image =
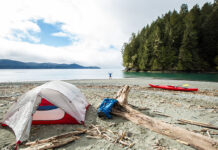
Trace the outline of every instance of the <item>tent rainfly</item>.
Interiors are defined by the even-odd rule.
[[[4,117],[2,121],[2,126],[8,126],[14,131],[16,138],[18,144],[28,139],[32,123],[33,124],[83,124],[85,119],[85,114],[87,109],[89,105],[85,97],[76,86],[62,81],[52,81],[44,84],[29,91],[21,96],[11,107],[8,112]]]

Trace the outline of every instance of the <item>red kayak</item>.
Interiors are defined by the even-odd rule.
[[[148,85],[154,88],[159,88],[169,90],[184,91],[198,91],[198,88],[187,88],[174,86],[166,85],[154,85],[150,84]]]

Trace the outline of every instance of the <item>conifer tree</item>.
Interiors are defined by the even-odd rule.
[[[182,44],[180,50],[179,57],[179,61],[178,70],[184,70],[188,71],[193,70],[199,70],[200,66],[200,60],[198,52],[199,52],[199,46],[198,39],[199,33],[198,35],[199,29],[198,30],[199,23],[199,19],[200,10],[197,4],[191,10],[185,17],[185,29]]]
[[[183,4],[179,12],[175,11],[170,11],[161,17],[159,17],[149,25],[143,28],[137,35],[133,33],[128,43],[124,43],[122,51],[123,59],[123,65],[127,70],[142,71],[155,70],[162,71],[167,70],[171,71],[175,70],[184,71],[208,71],[218,69],[218,5],[217,0],[213,4],[207,3],[200,9],[198,5],[195,5],[189,12],[187,4]]]
[[[202,47],[204,48],[201,50],[202,56],[206,62],[208,62],[212,69],[216,66],[215,60],[216,60],[215,58],[218,54],[218,3],[217,0],[214,4],[212,12],[209,15],[205,22],[202,30],[203,34]]]

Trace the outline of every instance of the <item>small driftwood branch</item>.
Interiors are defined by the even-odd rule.
[[[128,99],[127,101],[129,90],[130,90],[129,86],[125,85],[122,89],[118,91],[117,95],[117,99],[119,103],[114,106],[116,107],[113,108],[111,113],[115,115],[120,116],[129,120],[136,124],[140,125],[151,130],[176,140],[186,145],[189,145],[197,149],[202,150],[209,150],[207,149],[213,150],[217,150],[218,148],[218,141],[209,137],[204,136],[187,130],[182,128],[178,127],[172,125],[159,120],[157,120],[139,112],[128,105]]]
[[[193,130],[193,131],[198,133],[202,133],[209,134],[207,133],[208,131],[210,135],[218,135],[218,132],[212,131],[208,130],[210,129],[204,128],[199,131],[200,130]]]
[[[210,132],[211,135],[218,135],[218,132]]]
[[[153,111],[155,115],[158,115],[166,117],[172,117],[170,116],[165,114],[161,114],[163,113],[157,111]]]
[[[189,120],[179,119],[178,121],[183,123],[186,124],[190,124],[199,126],[209,128],[218,130],[218,127],[214,126],[210,124],[202,123],[194,121]]]
[[[211,138],[211,136],[208,130],[206,131],[208,132],[206,132],[209,137]]]
[[[101,137],[97,136],[92,136],[88,135],[85,137],[95,139],[101,139]]]
[[[51,137],[46,139],[38,140],[33,142],[29,142],[25,144],[25,146],[29,146],[29,147],[22,149],[25,150],[42,150],[54,148],[59,147],[66,144],[79,139],[80,137],[74,135],[79,135],[84,133],[87,131],[85,130],[81,130],[79,131],[74,131],[60,135]]]
[[[125,132],[124,132],[120,135],[116,132],[114,132],[110,130],[97,125],[91,125],[87,131],[88,136],[85,136],[88,138],[101,139],[103,138],[109,141],[114,143],[118,143],[122,145],[123,146],[131,147],[135,144],[133,143],[129,143],[132,141],[127,137],[126,136]]]
[[[23,150],[44,150],[56,148],[62,146],[71,142],[79,139],[81,137],[75,136],[71,136],[73,137],[67,137],[56,140],[52,140],[48,142],[41,142],[38,144],[32,145],[29,147],[22,149]]]

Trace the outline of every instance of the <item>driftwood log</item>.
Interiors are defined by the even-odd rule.
[[[39,141],[29,142],[24,145],[29,147],[25,148],[21,149],[23,150],[43,150],[50,149],[54,148],[59,147],[66,144],[79,139],[80,137],[74,135],[79,135],[84,133],[88,130],[84,130],[82,129],[79,131],[74,131],[60,135],[51,137],[46,139],[38,140]]]
[[[134,109],[130,106],[128,104],[128,94],[130,90],[129,86],[125,85],[122,89],[119,90],[116,97],[114,97],[118,100],[118,104],[116,104],[111,113],[115,115],[120,116],[124,118],[133,122],[134,123],[142,126],[156,132],[169,137],[179,142],[197,149],[202,150],[218,150],[218,141],[209,137],[204,136],[200,134],[192,132],[187,130],[164,122],[150,117]]]

